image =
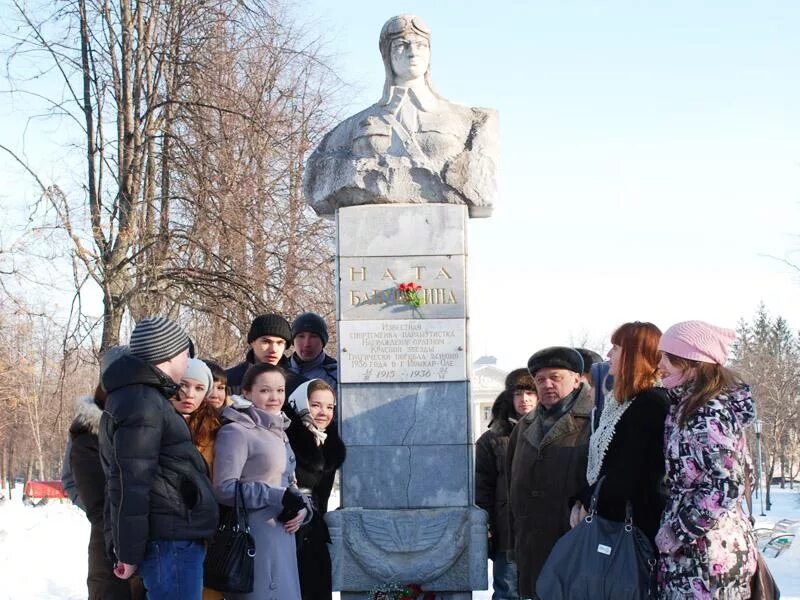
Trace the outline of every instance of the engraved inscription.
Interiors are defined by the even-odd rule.
[[[461,381],[466,379],[465,324],[464,319],[423,319],[425,320],[340,321],[340,338],[343,351],[340,356],[341,381],[346,383],[367,382]]]
[[[424,318],[457,318],[466,316],[465,295],[465,255],[442,256],[352,257],[340,257],[338,295],[339,319],[352,320]],[[399,292],[398,285],[410,282],[423,286],[419,293],[424,303],[412,318],[412,310]]]

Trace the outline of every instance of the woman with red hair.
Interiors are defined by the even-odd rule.
[[[609,372],[614,378],[613,390],[607,396],[600,419],[590,438],[587,478],[589,485],[579,497],[572,510],[571,525],[577,524],[589,504],[599,480],[604,478],[598,492],[597,514],[610,520],[622,522],[626,517],[626,503],[631,502],[634,524],[646,534],[655,548],[655,538],[664,504],[661,486],[665,470],[663,447],[664,427],[668,406],[667,394],[659,385],[659,370],[660,352],[658,346],[662,332],[653,324],[644,322],[628,322],[619,327],[611,337],[612,347],[608,354]]]

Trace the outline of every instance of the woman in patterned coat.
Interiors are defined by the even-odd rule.
[[[756,549],[751,536],[751,525],[741,506],[744,489],[745,465],[750,462],[743,431],[754,421],[754,406],[749,387],[723,365],[735,333],[700,321],[677,323],[664,333],[659,346],[663,353],[661,367],[671,403],[665,427],[665,456],[669,497],[656,540],[660,552],[659,575],[660,597],[666,599],[704,599],[736,600],[750,598],[750,582],[756,567]]]

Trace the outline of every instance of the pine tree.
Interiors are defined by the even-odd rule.
[[[741,320],[737,328],[737,338],[734,344],[732,365],[751,386],[762,431],[761,440],[766,481],[771,482],[775,474],[776,468],[780,467],[782,488],[786,479],[786,467],[789,466],[790,479],[796,459],[798,432],[798,418],[800,414],[800,339],[782,316],[771,318],[763,302],[758,308],[751,323]],[[766,499],[767,509],[771,507],[769,489],[767,485]]]

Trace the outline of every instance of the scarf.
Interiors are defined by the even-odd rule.
[[[588,460],[586,476],[588,482],[591,486],[598,480],[605,455],[614,436],[617,423],[633,401],[619,403],[611,391],[606,397],[606,401],[597,427],[590,437]]]

